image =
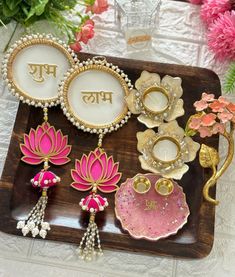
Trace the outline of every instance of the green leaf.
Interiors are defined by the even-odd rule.
[[[18,5],[23,1],[21,0],[7,0],[5,1],[9,9],[13,11],[14,10],[16,9]]]
[[[235,92],[235,62],[231,64],[229,69],[225,77],[225,84],[224,88],[226,93],[230,93]]]
[[[49,0],[32,0],[31,4],[31,8],[28,14],[28,16],[25,21],[29,20],[32,16],[37,15],[35,16],[39,16],[43,14],[45,10],[45,8]]]
[[[13,17],[19,10],[19,6],[16,6],[14,10],[10,10],[7,4],[5,3],[7,2],[3,2],[2,11],[4,16],[7,17]]]

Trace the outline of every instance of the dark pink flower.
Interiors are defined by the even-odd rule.
[[[224,111],[224,112],[218,114],[217,116],[223,124],[224,123],[225,123],[229,121],[233,118],[233,114],[229,113],[231,112]]]
[[[209,94],[204,92],[203,94],[202,92],[202,100],[208,102],[213,102],[214,100],[215,95],[213,94]]]
[[[60,182],[60,178],[57,176],[51,171],[42,170],[38,173],[37,173],[33,179],[31,179],[31,184],[32,182],[33,187],[48,188],[54,186],[59,182]]]
[[[218,59],[222,61],[226,59],[235,60],[235,11],[228,11],[223,14],[220,14],[218,19],[212,24],[211,24],[208,35],[208,44],[209,48],[213,51]]]
[[[71,175],[74,181],[71,185],[74,188],[81,191],[86,191],[92,189],[95,185],[100,191],[108,193],[111,192],[116,191],[118,188],[117,184],[121,178],[121,174],[122,173],[118,172],[119,167],[119,163],[114,163],[112,156],[108,157],[106,153],[97,148],[95,151],[90,152],[88,156],[84,154],[80,160],[76,160],[75,165],[75,169],[71,171]]]
[[[216,115],[212,113],[208,113],[210,114],[206,114],[201,117],[201,126],[207,126],[205,127],[211,126],[215,123]]]
[[[226,104],[222,102],[218,101],[220,100],[216,100],[209,105],[209,106],[212,110],[214,112],[223,112],[225,107],[226,107]]]
[[[55,128],[45,121],[43,124],[38,126],[36,130],[32,129],[30,130],[29,135],[24,134],[24,143],[20,145],[21,150],[24,156],[22,158],[23,161],[29,164],[35,164],[33,165],[39,164],[45,161],[48,161],[56,165],[61,165],[66,163],[71,160],[67,157],[70,153],[71,147],[68,143],[68,137],[62,134],[61,130],[55,130]]]
[[[203,127],[203,126],[199,128],[198,131],[200,135],[200,137],[202,137],[203,138],[212,136],[212,133],[211,128],[207,127]]]
[[[201,13],[200,11],[201,18],[208,27],[211,23],[213,23],[217,18],[218,20],[219,15],[222,14],[227,11],[231,10],[231,5],[229,0],[206,0],[201,7]]]
[[[86,21],[84,25],[81,28],[80,32],[76,33],[76,41],[83,42],[85,44],[87,44],[90,39],[94,37],[94,22],[91,20],[87,20],[89,21]]]
[[[89,6],[87,6],[86,11],[86,13],[91,12],[95,14],[100,14],[107,10],[108,8],[108,1],[106,0],[95,0],[95,3],[93,5]]]
[[[194,104],[195,109],[196,107],[196,111],[202,111],[204,110],[208,107],[208,103],[206,101],[202,100],[198,101],[197,100]]]

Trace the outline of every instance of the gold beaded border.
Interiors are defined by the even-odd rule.
[[[121,127],[127,122],[131,115],[131,113],[128,109],[127,104],[123,107],[122,113],[116,117],[114,121],[110,124],[96,125],[91,124],[79,118],[73,111],[69,103],[68,97],[69,87],[72,81],[81,73],[90,70],[98,70],[106,72],[110,74],[116,78],[120,83],[123,89],[125,95],[124,97],[128,96],[130,91],[134,88],[129,78],[119,67],[107,62],[105,58],[95,57],[92,59],[88,59],[88,60],[78,64],[74,68],[69,70],[66,75],[60,86],[60,101],[63,112],[66,116],[77,128],[82,130],[85,132],[104,134],[109,133],[115,131]]]
[[[57,49],[66,56],[71,65],[71,66],[75,65],[78,60],[76,55],[72,49],[64,42],[58,38],[55,37],[50,34],[33,34],[31,35],[27,35],[21,38],[12,45],[7,52],[3,61],[2,66],[2,75],[5,82],[8,88],[15,97],[19,98],[23,103],[27,103],[28,105],[32,105],[36,107],[48,107],[55,106],[59,104],[59,98],[58,94],[56,97],[42,99],[40,98],[35,98],[31,96],[20,88],[19,85],[14,82],[13,73],[13,64],[16,57],[22,50],[26,48],[31,46],[42,45],[46,45],[51,46]]]

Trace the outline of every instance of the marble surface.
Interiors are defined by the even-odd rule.
[[[22,238],[0,233],[0,277],[12,277],[45,276],[108,277],[125,276],[136,277],[140,276],[145,277],[184,277],[189,276],[212,277],[230,277],[235,276],[235,203],[233,202],[235,174],[234,168],[235,160],[219,182],[217,188],[217,197],[221,203],[216,210],[216,220],[215,241],[213,249],[209,256],[201,260],[186,260],[160,257],[114,251],[105,251],[104,257],[93,263],[85,263],[77,259],[75,252],[76,245],[66,244]],[[161,11],[160,26],[154,35],[153,49],[144,55],[144,59],[156,61],[204,67],[214,70],[219,76],[222,83],[225,71],[228,67],[227,63],[219,63],[214,60],[212,54],[207,50],[204,28],[201,23],[198,14],[198,7],[186,3],[163,0]],[[110,10],[103,14],[102,18],[96,17],[96,36],[84,50],[94,53],[105,55],[111,55],[120,57],[143,58],[142,54],[129,54],[125,52],[125,44],[114,23],[113,16],[113,5]],[[17,101],[9,94],[0,80],[0,174],[1,174],[6,155],[18,105]],[[21,35],[23,31],[13,23],[4,28],[0,27],[0,59],[2,59],[4,49],[15,29],[16,30],[11,40],[12,42]],[[226,143],[221,139],[220,144],[221,156],[226,150]],[[41,28],[45,30],[42,23]]]

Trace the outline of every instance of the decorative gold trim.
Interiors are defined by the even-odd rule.
[[[18,54],[23,50],[30,47],[37,45],[45,45],[53,47],[57,49],[66,56],[71,66],[75,65],[77,59],[75,53],[62,41],[50,35],[32,35],[23,37],[18,41],[14,44],[12,48],[10,48],[6,56],[7,61],[6,62],[6,76],[4,76],[9,88],[15,96],[19,97],[21,101],[25,102],[28,104],[36,106],[46,106],[55,105],[59,103],[59,96],[48,98],[43,99],[39,98],[35,98],[29,95],[27,92],[23,91],[15,81],[13,75],[13,64]],[[4,66],[3,69],[4,72]]]
[[[119,68],[108,63],[105,58],[99,60],[93,58],[93,59],[82,63],[78,66],[75,66],[74,69],[69,71],[63,81],[60,90],[60,99],[62,108],[65,114],[71,122],[79,128],[85,131],[93,133],[105,133],[116,130],[124,124],[125,124],[131,115],[128,109],[127,105],[124,100],[124,106],[121,114],[117,116],[113,122],[109,124],[92,124],[83,120],[73,111],[69,102],[69,88],[74,79],[80,74],[86,71],[97,70],[105,72],[111,75],[117,79],[121,85],[124,92],[124,98],[129,95],[129,92],[132,88],[131,82],[123,72]]]
[[[148,88],[142,93],[141,99],[144,109],[149,112],[155,115],[161,114],[165,112],[169,108],[170,104],[170,100],[168,91],[162,87],[158,86],[153,86]],[[145,103],[145,99],[148,94],[157,90],[166,96],[168,102],[166,107],[164,109],[157,111],[152,110],[147,107]]]

